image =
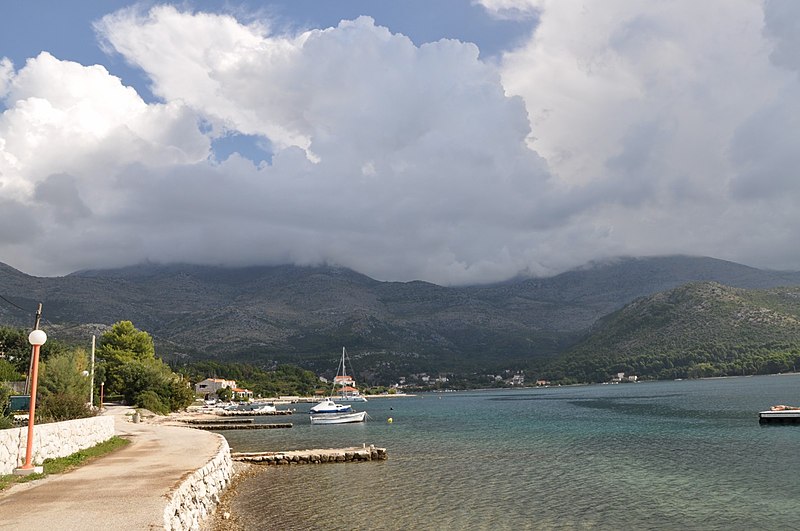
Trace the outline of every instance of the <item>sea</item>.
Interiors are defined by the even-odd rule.
[[[405,398],[378,398],[354,407],[368,411],[368,422],[346,425],[310,426],[306,406],[298,405],[293,417],[261,417],[258,422],[292,421],[292,429],[222,431],[234,451],[265,451],[373,445],[387,448],[387,461],[293,466],[264,466],[260,473],[241,482],[230,507],[246,530],[435,530],[618,529],[777,530],[800,529],[800,425],[759,425],[758,412],[777,404],[800,405],[800,374],[732,378],[422,394]]]

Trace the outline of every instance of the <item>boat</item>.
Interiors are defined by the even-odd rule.
[[[352,377],[346,374],[346,351],[343,347],[341,360],[334,379],[331,395],[310,408],[310,418],[312,424],[338,424],[362,422],[366,419],[366,412],[355,412],[350,405],[336,402],[366,402],[366,399],[359,395]]]
[[[327,398],[310,408],[310,414],[332,414],[353,412],[350,405],[335,403],[331,398]]]
[[[241,404],[234,404],[223,407],[225,411],[243,412],[262,413],[269,413],[276,412],[277,408],[273,405],[265,403],[243,403]]]
[[[759,412],[759,424],[796,424],[800,423],[800,407],[795,406],[777,405],[771,407],[770,410]]]
[[[366,412],[348,411],[350,412],[336,413],[325,413],[311,414],[310,419],[312,424],[339,424],[364,422],[366,417]]]
[[[352,376],[347,374],[346,367],[347,356],[345,347],[343,347],[341,360],[337,370],[337,374],[334,379],[334,389],[336,396],[338,402],[367,402],[366,398],[360,395]]]

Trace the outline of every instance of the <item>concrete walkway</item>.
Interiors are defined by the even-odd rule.
[[[29,530],[134,530],[163,529],[163,514],[170,493],[188,477],[217,454],[221,443],[220,437],[213,433],[187,428],[161,425],[148,421],[133,424],[125,413],[131,413],[131,408],[111,406],[103,414],[114,415],[116,434],[130,439],[132,444],[70,472],[14,486],[0,492],[0,529]]]

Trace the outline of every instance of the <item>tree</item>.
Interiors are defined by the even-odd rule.
[[[12,393],[11,389],[0,383],[0,429],[13,428],[13,422],[9,414],[9,405],[10,397]]]
[[[194,395],[186,380],[172,371],[162,360],[156,357],[152,337],[146,332],[136,329],[130,321],[121,321],[116,323],[101,337],[98,355],[103,361],[97,372],[104,381],[109,392],[122,394],[126,403],[151,410],[156,413],[166,413],[185,408],[193,402]]]
[[[164,414],[184,408],[193,403],[194,395],[186,380],[171,371],[168,366],[158,359],[146,361],[135,360],[120,366],[118,376],[126,403],[151,410],[155,413]]]
[[[126,394],[120,377],[120,370],[125,364],[136,361],[144,363],[155,361],[155,352],[152,338],[148,333],[136,329],[131,321],[119,321],[101,336],[100,343],[97,352],[98,358],[102,360],[106,374],[106,387],[110,393]]]
[[[90,384],[88,377],[83,374],[89,364],[85,350],[75,349],[51,356],[46,363],[41,363],[38,390],[41,397],[40,406],[37,410],[37,416],[43,420],[60,421],[88,417],[94,414],[88,407]]]
[[[18,372],[13,364],[7,360],[3,359],[0,359],[0,382],[7,382],[16,381],[22,379],[22,375]]]
[[[228,385],[218,390],[216,394],[219,400],[224,401],[230,401],[233,394],[232,390]]]
[[[29,331],[20,328],[0,327],[0,355],[3,355],[15,368],[17,372],[24,375],[28,372],[31,358],[32,348],[28,340]],[[40,354],[40,361],[46,361],[50,356],[70,350],[68,346],[60,341],[49,338],[47,342],[41,347]]]
[[[82,373],[89,367],[86,353],[83,349],[77,349],[53,356],[45,363],[40,364],[40,371],[38,389],[44,394],[75,394],[83,397],[84,401],[88,401],[90,384],[88,377]]]

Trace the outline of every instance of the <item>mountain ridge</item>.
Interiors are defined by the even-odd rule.
[[[736,288],[713,282],[691,282],[675,288],[636,299],[622,308],[599,319],[585,337],[560,358],[555,365],[585,381],[603,381],[609,373],[624,372],[642,377],[662,379],[704,376],[726,376],[795,370],[800,363],[800,286],[759,289]],[[572,369],[565,369],[563,365],[572,365]]]
[[[43,301],[45,322],[56,336],[85,341],[86,334],[125,318],[153,335],[160,354],[167,359],[214,358],[270,365],[287,361],[318,371],[326,370],[343,344],[366,372],[387,377],[404,371],[451,372],[461,370],[495,370],[505,367],[521,367],[538,360],[554,357],[580,341],[600,318],[641,297],[693,281],[711,280],[736,287],[759,288],[800,284],[800,273],[768,271],[712,258],[671,256],[643,258],[623,258],[592,264],[551,277],[514,279],[490,285],[446,287],[420,281],[385,283],[345,268],[326,266],[256,266],[240,268],[178,264],[142,264],[126,268],[80,271],[61,277],[31,277],[8,266],[0,267],[0,294],[22,307],[33,309]],[[0,302],[0,324],[28,326],[33,316]]]

